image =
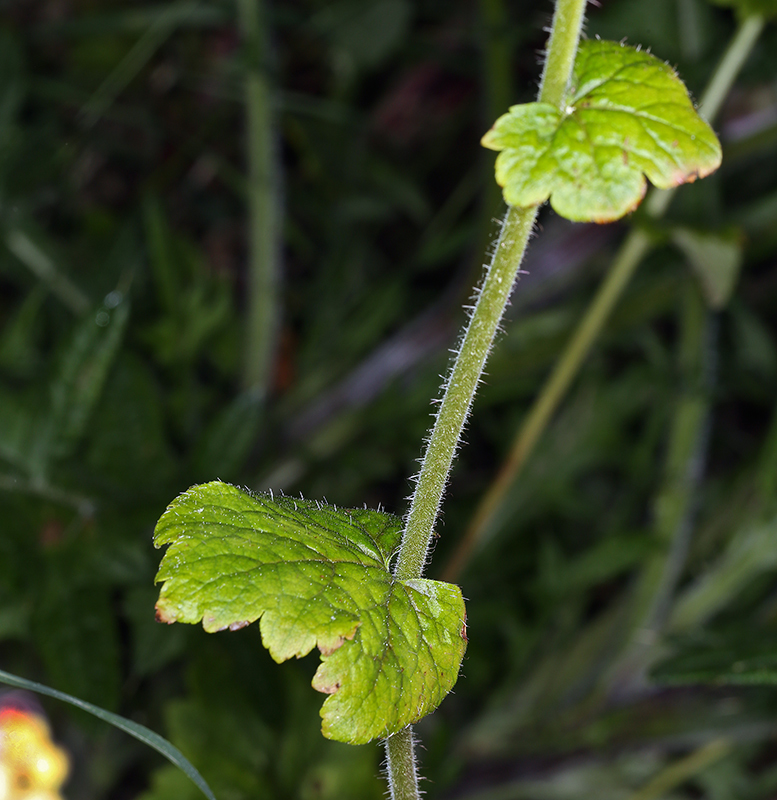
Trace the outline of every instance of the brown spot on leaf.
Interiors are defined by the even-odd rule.
[[[701,175],[698,169],[688,173],[680,172],[676,172],[673,176],[674,185],[678,186],[687,183],[693,183]]]
[[[236,631],[241,629],[249,625],[249,621],[240,621],[232,623],[228,626],[230,631]]]
[[[176,620],[166,615],[165,611],[157,604],[155,607],[155,618],[157,622],[169,624],[173,624]]]
[[[334,641],[326,643],[319,641],[318,643],[318,647],[322,655],[329,656],[342,646],[345,640],[353,640],[358,626],[357,624],[352,631],[342,636],[340,636]]]
[[[318,683],[314,681],[313,688],[322,693],[329,694],[333,694],[337,692],[341,687],[340,681],[337,681],[331,684],[325,684],[318,682]]]
[[[596,215],[592,214],[587,220],[599,224],[607,224],[621,218],[634,211],[640,204],[644,196],[647,189],[647,183],[643,177],[641,192],[634,202],[629,205],[626,209],[619,213],[613,212],[607,213],[603,213]]]

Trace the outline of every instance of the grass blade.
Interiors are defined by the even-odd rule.
[[[158,752],[174,765],[184,772],[209,800],[216,800],[215,796],[200,774],[178,749],[165,739],[144,726],[136,723],[79,699],[41,684],[11,674],[0,670],[0,682],[18,688],[24,689],[51,697],[70,704],[85,711],[122,730]]]

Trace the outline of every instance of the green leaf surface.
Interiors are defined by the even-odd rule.
[[[191,488],[172,503],[156,525],[155,546],[170,545],[160,566],[156,582],[163,582],[156,613],[161,621],[200,622],[208,632],[240,628],[259,619],[263,642],[276,662],[303,656],[318,646],[322,661],[312,681],[315,689],[330,695],[322,706],[322,731],[328,738],[355,744],[390,735],[433,711],[456,682],[466,644],[464,603],[458,586],[429,580],[395,581],[388,567],[401,538],[401,520],[373,510],[343,510],[310,501],[256,496],[219,481]]]
[[[673,69],[649,53],[608,41],[582,41],[578,52],[566,107],[563,111],[549,104],[537,102],[513,106],[482,138],[483,146],[500,152],[496,162],[496,178],[509,205],[532,206],[549,199],[558,214],[574,221],[610,222],[635,209],[646,191],[646,175],[656,187],[667,189],[709,174],[720,166],[721,146],[709,125],[697,114],[685,88]]]

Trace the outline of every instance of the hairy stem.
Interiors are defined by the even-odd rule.
[[[517,276],[538,208],[509,208],[505,217],[492,262],[488,270],[447,384],[422,463],[407,519],[395,572],[396,579],[409,579],[421,577],[446,483],[467,416],[489,352]],[[561,106],[571,74],[578,43],[586,0],[557,0],[539,99]],[[419,798],[414,758],[412,729],[408,728],[387,741],[387,771],[392,800],[415,800]]]
[[[385,742],[386,754],[386,765],[389,776],[390,800],[417,800],[420,796],[418,785],[418,777],[414,752],[414,739],[411,727],[407,727],[389,737]]]
[[[268,37],[264,0],[239,0],[239,15],[242,34],[247,45],[250,61],[245,80],[247,165],[248,169],[248,303],[244,355],[243,383],[246,388],[256,390],[262,397],[269,390],[278,324],[277,314],[279,306],[279,249],[280,214],[272,89],[268,73]]]
[[[492,262],[487,273],[445,389],[442,401],[427,446],[411,503],[395,573],[398,579],[418,578],[422,576],[441,501],[457,446],[492,343],[516,278],[537,213],[537,207],[509,209],[505,217]],[[557,0],[538,99],[562,107],[571,75],[581,29],[586,0]]]
[[[565,106],[567,90],[572,73],[583,22],[586,0],[557,0],[547,50],[545,64],[537,101],[551,104],[559,108]]]
[[[479,543],[494,526],[508,490],[513,484],[564,397],[639,264],[653,247],[647,235],[635,228],[626,238],[618,251],[608,274],[522,423],[507,455],[489,489],[483,497],[457,547],[443,571],[442,578],[448,581],[456,581]],[[715,116],[763,28],[763,19],[758,15],[745,20],[737,31],[718,65],[700,102],[699,111],[710,120]],[[676,189],[652,192],[644,204],[648,213],[656,219],[664,215]]]
[[[405,529],[400,553],[394,577],[403,580],[421,577],[425,565],[428,548],[455,452],[479,381],[502,315],[510,295],[537,213],[537,207],[525,208],[510,208],[507,213],[493,259],[488,271],[448,381],[422,464]]]

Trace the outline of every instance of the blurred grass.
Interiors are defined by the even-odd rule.
[[[222,798],[365,798],[381,796],[378,747],[350,748],[322,740],[308,661],[276,667],[251,630],[217,636],[154,624],[152,524],[178,491],[213,477],[402,513],[436,391],[498,213],[490,159],[476,144],[501,106],[533,97],[550,4],[389,0],[304,0],[266,4],[274,61],[272,123],[284,193],[272,195],[283,285],[270,310],[277,326],[264,404],[244,388],[251,252],[248,199],[254,186],[246,148],[246,82],[255,65],[242,41],[236,4],[32,0],[3,6],[0,24],[0,667],[105,704],[171,737]],[[512,436],[580,318],[629,226],[643,224],[654,245],[463,577],[471,644],[456,691],[419,729],[430,798],[771,798],[777,790],[774,688],[734,685],[725,676],[771,668],[775,625],[774,493],[777,482],[777,272],[777,159],[774,148],[776,33],[768,27],[721,112],[724,166],[716,176],[680,190],[665,222],[647,225],[640,215],[608,229],[566,225],[546,213],[488,371],[449,491],[431,574],[449,559]],[[641,44],[674,64],[697,96],[736,26],[731,14],[702,0],[610,0],[590,9],[587,32]],[[76,758],[67,796],[80,798],[187,797],[188,788],[150,754],[51,705],[55,732]],[[696,288],[699,264],[739,248],[743,265],[729,303],[710,311]],[[625,674],[630,640],[650,613],[663,631]],[[634,599],[652,573],[661,576],[660,610]],[[700,388],[698,372],[711,359],[715,378]]]

